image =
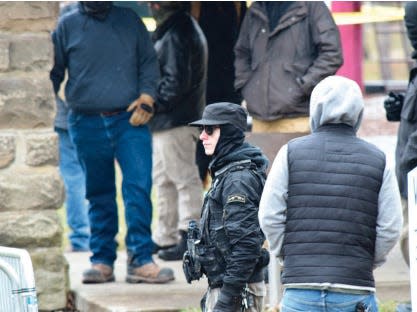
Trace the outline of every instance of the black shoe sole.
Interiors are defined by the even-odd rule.
[[[157,254],[159,251],[168,249],[177,246],[175,245],[170,245],[166,246],[160,246],[156,247],[152,250],[152,254]]]
[[[106,279],[101,279],[87,278],[83,278],[82,283],[85,284],[99,284],[104,283],[115,282],[115,278],[116,277],[112,276]]]
[[[135,275],[127,275],[125,280],[126,280],[127,283],[134,283],[132,284],[140,283],[144,283],[161,284],[169,282],[174,280],[176,278],[175,277],[157,278],[148,278]]]

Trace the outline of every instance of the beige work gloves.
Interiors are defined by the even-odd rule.
[[[140,97],[130,104],[127,110],[129,112],[134,111],[129,121],[132,126],[137,126],[145,124],[150,120],[154,113],[154,109],[153,107],[154,103],[154,99],[150,95],[143,93]]]

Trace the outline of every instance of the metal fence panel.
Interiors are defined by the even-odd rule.
[[[38,310],[35,282],[32,263],[27,250],[0,246],[0,311],[5,312],[37,312]]]

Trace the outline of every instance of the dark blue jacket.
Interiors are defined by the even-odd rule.
[[[65,93],[67,104],[72,110],[83,113],[97,113],[124,109],[142,93],[146,93],[154,97],[159,77],[159,69],[155,51],[145,26],[133,11],[129,9],[112,6],[106,19],[100,20],[87,15],[80,4],[77,10],[65,15],[59,20],[57,28],[52,35],[55,51],[54,65],[50,75],[55,93],[59,90],[60,85],[64,79],[66,68],[68,72],[68,80],[66,84]]]

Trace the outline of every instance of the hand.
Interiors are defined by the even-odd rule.
[[[145,124],[150,120],[153,115],[154,111],[153,104],[154,106],[154,100],[149,94],[142,93],[139,98],[129,105],[127,111],[129,112],[134,111],[129,121],[132,126],[137,126]]]
[[[241,296],[233,296],[224,292],[225,291],[221,291],[217,301],[214,307],[213,312],[232,312],[239,311],[241,306]]]
[[[386,111],[386,116],[388,121],[400,121],[401,119],[401,112],[403,104],[404,99],[404,95],[400,93],[398,93],[390,92],[388,96],[384,101],[384,107]]]

